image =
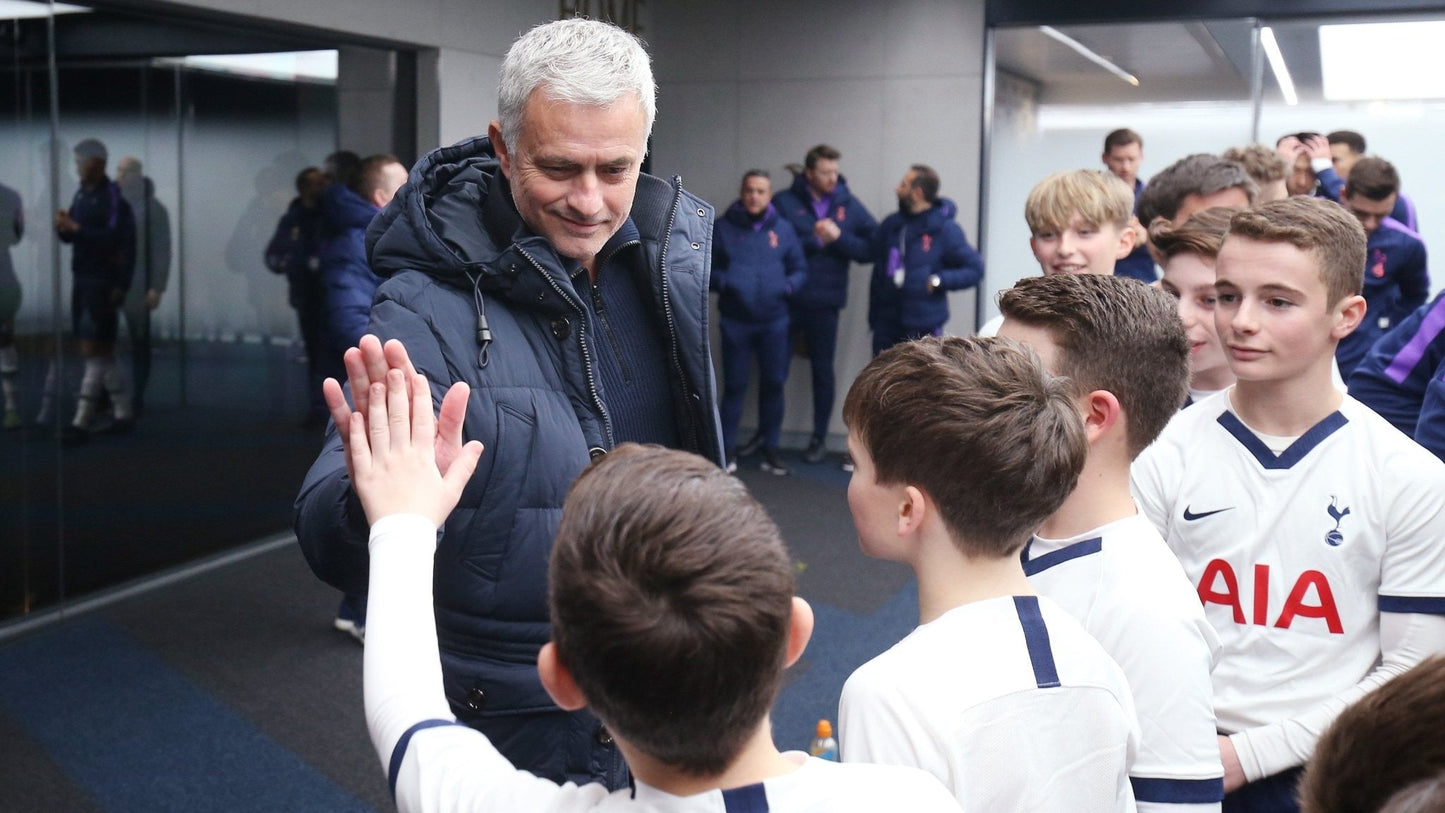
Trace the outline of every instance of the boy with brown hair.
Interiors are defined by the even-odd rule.
[[[920,766],[946,783],[967,810],[1096,811],[1134,810],[1127,770],[1139,736],[1127,682],[1117,666],[1073,618],[1030,587],[1018,555],[1031,530],[1060,504],[1073,488],[1086,455],[1083,429],[1063,382],[1049,377],[1033,353],[1005,339],[949,337],[900,344],[882,353],[858,375],[843,405],[849,448],[857,465],[847,493],[862,550],[870,556],[907,563],[918,578],[920,625],[902,641],[856,670],[843,687],[840,709],[840,742],[844,760]]]
[[[1417,665],[1343,711],[1321,738],[1300,782],[1301,809],[1307,813],[1396,810],[1431,811],[1445,809],[1445,717],[1445,658],[1434,657]],[[1434,800],[1434,805],[1405,805],[1406,800],[1415,801],[1422,797]]]
[[[1419,235],[1390,217],[1396,201],[1400,183],[1398,174],[1391,163],[1379,158],[1365,157],[1356,161],[1350,171],[1341,199],[1343,206],[1358,218],[1367,236],[1363,293],[1367,306],[1365,317],[1354,332],[1340,341],[1336,355],[1342,374],[1347,378],[1379,339],[1395,325],[1406,319],[1427,300],[1430,288],[1426,249]]]
[[[443,689],[435,621],[431,591],[439,528],[463,491],[482,451],[471,441],[442,474],[434,452],[436,425],[458,434],[468,387],[459,382],[445,395],[439,419],[433,417],[429,385],[413,368],[398,342],[369,345],[368,367],[387,369],[384,382],[370,385],[368,415],[351,413],[347,449],[351,475],[371,526],[370,601],[364,680],[368,725],[400,810],[635,810],[639,811],[742,810],[958,810],[945,790],[922,772],[884,766],[839,764],[776,750],[768,716],[785,667],[798,659],[812,631],[812,609],[794,594],[793,568],[776,526],[739,480],[700,456],[655,446],[621,445],[586,469],[569,491],[551,557],[549,593],[553,640],[542,647],[537,666],[542,683],[559,707],[574,711],[590,705],[627,759],[634,787],[610,793],[602,784],[560,786],[514,768],[482,733],[455,722]],[[327,386],[330,401],[340,397],[339,387]]]
[[[1150,242],[1158,255],[1164,272],[1160,280],[1160,287],[1177,300],[1179,316],[1184,326],[1189,344],[1190,384],[1186,407],[1232,385],[1235,379],[1226,359],[1214,318],[1217,300],[1215,288],[1215,266],[1218,253],[1234,210],[1216,206],[1193,215],[1178,228],[1165,221],[1156,222],[1150,229]]]
[[[1088,455],[1076,488],[1040,526],[1021,553],[1024,570],[1034,588],[1072,614],[1122,668],[1132,691],[1143,734],[1129,776],[1140,811],[1217,811],[1223,792],[1209,674],[1219,643],[1179,563],[1149,521],[1139,514],[1130,493],[1129,465],[1174,416],[1188,391],[1189,345],[1174,302],[1166,293],[1124,277],[1052,277],[1024,279],[998,298],[1005,319],[999,335],[1022,342],[1039,353],[1051,373],[1068,382],[1088,440]]]
[[[1223,646],[1212,676],[1221,760],[1225,770],[1225,811],[1296,810],[1294,791],[1300,766],[1308,759],[1320,734],[1344,708],[1445,645],[1445,465],[1330,382],[1335,345],[1356,327],[1366,311],[1361,291],[1366,239],[1358,220],[1332,201],[1298,196],[1234,214],[1217,260],[1217,325],[1237,381],[1233,387],[1180,413],[1133,465],[1133,484],[1141,509],[1164,535],[1196,589]]]

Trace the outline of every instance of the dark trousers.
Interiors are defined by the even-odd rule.
[[[1248,784],[1225,796],[1222,807],[1222,813],[1298,813],[1299,809],[1295,791],[1303,768],[1294,768]]]
[[[736,449],[737,433],[750,376],[753,358],[757,359],[759,371],[759,430],[767,447],[777,449],[784,409],[783,391],[789,368],[789,323],[787,317],[762,323],[724,318],[720,322],[722,340],[723,392],[719,407],[726,449]]]
[[[300,333],[304,345],[307,361],[308,406],[311,413],[316,416],[328,416],[321,388],[323,378],[333,376],[345,384],[344,370],[339,358],[329,364],[326,355],[331,351],[323,344],[324,292],[317,274],[304,280],[294,283],[291,292],[292,304],[296,311]]]
[[[138,299],[133,293],[124,306],[125,321],[130,348],[132,367],[132,384],[133,400],[137,413],[143,408],[145,390],[149,379],[152,361],[151,330],[151,311],[146,302],[143,293]]]
[[[800,334],[806,343],[811,369],[813,404],[813,439],[824,440],[827,435],[835,397],[835,384],[834,361],[837,341],[838,309],[793,307],[790,311],[791,329],[794,334]]]
[[[896,344],[921,338],[925,336],[941,336],[942,326],[927,331],[908,331],[898,319],[875,319],[872,335],[872,350],[874,357]]]

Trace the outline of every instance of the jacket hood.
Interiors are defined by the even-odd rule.
[[[354,229],[365,229],[377,214],[378,209],[344,185],[334,184],[323,193],[321,208],[326,227],[337,234]]]
[[[805,173],[800,172],[794,176],[793,181],[788,191],[804,203],[810,203],[813,199]],[[833,204],[839,205],[849,201],[852,196],[845,177],[840,174],[833,195]]]
[[[731,223],[740,227],[750,227],[761,221],[763,229],[770,227],[778,218],[777,210],[771,202],[758,220],[754,220],[748,213],[740,200],[732,203],[723,215]]]

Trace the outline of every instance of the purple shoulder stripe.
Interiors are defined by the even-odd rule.
[[[1399,351],[1386,369],[1384,374],[1397,383],[1403,383],[1423,357],[1427,349],[1445,329],[1445,297],[1438,297],[1431,306],[1414,335]]]

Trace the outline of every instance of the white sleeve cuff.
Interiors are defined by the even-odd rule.
[[[1328,169],[1332,168],[1333,164],[1332,159],[1327,157],[1311,158],[1311,167],[1313,172],[1318,173]]]
[[[398,544],[421,544],[420,540],[428,540],[434,553],[437,526],[428,518],[418,514],[399,513],[385,516],[375,522],[371,527],[369,539],[369,549],[374,554],[379,546]]]

